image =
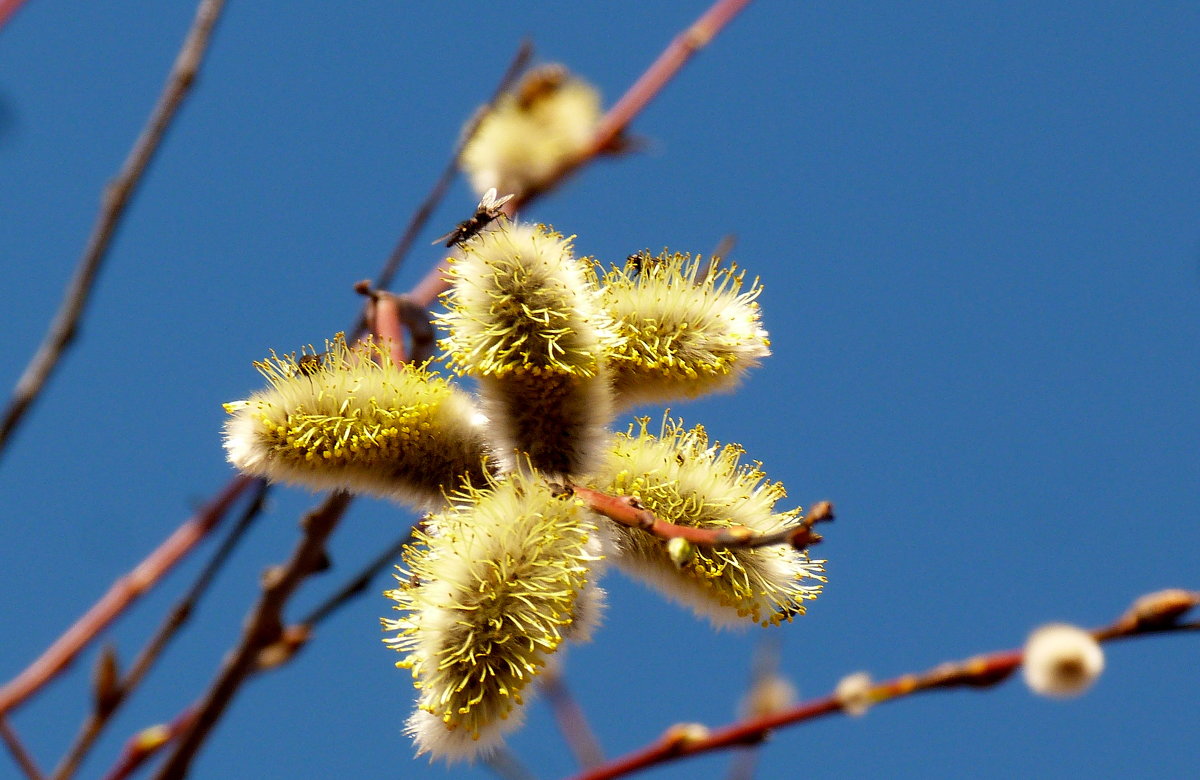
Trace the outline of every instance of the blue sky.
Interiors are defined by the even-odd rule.
[[[739,238],[733,257],[765,283],[761,302],[775,353],[738,393],[675,406],[673,412],[745,447],[800,505],[831,498],[840,517],[827,531],[828,589],[804,617],[781,629],[784,669],[805,696],[826,693],[845,673],[864,669],[881,678],[1021,642],[1031,628],[1050,619],[1100,625],[1146,591],[1197,583],[1200,285],[1200,5],[1055,2],[755,3],[673,82],[632,128],[649,142],[640,156],[597,164],[522,215],[577,235],[577,250],[615,261],[642,247],[708,252],[729,232]],[[464,120],[486,96],[523,35],[532,35],[542,61],[563,61],[615,100],[702,3],[356,3],[353,12],[300,0],[282,6],[230,2],[200,82],[141,188],[113,247],[77,344],[0,462],[1,677],[10,678],[232,474],[220,451],[221,404],[259,387],[251,360],[329,337],[357,313],[353,281],[373,275],[444,161]],[[10,389],[40,339],[93,222],[98,195],[141,127],[192,17],[190,2],[31,0],[0,33],[0,290],[7,346],[0,386]],[[990,691],[942,693],[779,732],[763,752],[761,777],[1172,776],[1195,770],[1196,637],[1176,636],[1111,646],[1105,676],[1082,700],[1064,704],[1033,697],[1017,681]],[[385,579],[329,622],[293,665],[248,684],[196,764],[196,777],[489,777],[415,762],[400,730],[414,691],[379,640]],[[730,721],[761,632],[717,633],[649,590],[612,572],[609,617],[592,644],[570,649],[565,673],[610,755],[633,750],[675,721]],[[260,572],[290,551],[308,494],[282,489],[188,627],[102,741],[83,776],[100,776],[131,732],[173,716],[206,685],[246,614]],[[413,519],[403,508],[357,502],[331,545],[335,568],[298,594],[293,617],[317,602]],[[88,658],[13,717],[42,764],[53,765],[85,712]],[[197,570],[207,546],[120,621],[108,636],[127,661]],[[532,703],[528,725],[509,742],[540,778],[574,769],[542,702]],[[460,180],[428,230],[428,241],[464,217],[476,199]],[[730,758],[721,754],[646,773],[653,778],[721,777]],[[436,255],[421,246],[395,289],[410,287]]]

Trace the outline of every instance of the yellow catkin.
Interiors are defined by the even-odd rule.
[[[316,489],[337,488],[397,499],[424,508],[440,505],[444,492],[458,489],[464,481],[483,482],[485,473],[485,449],[479,415],[469,397],[435,374],[416,366],[394,363],[386,349],[371,341],[350,347],[339,333],[320,354],[313,351],[272,357],[255,365],[268,380],[270,386],[245,400],[224,405],[231,416],[225,427],[225,448],[230,461],[247,474]]]
[[[577,499],[550,489],[539,479],[515,472],[482,488],[470,488],[455,496],[450,510],[434,516],[405,553],[406,571],[397,577],[398,587],[387,593],[404,616],[384,621],[388,645],[405,654],[399,666],[410,669],[419,692],[418,714],[408,724],[419,751],[450,760],[467,757],[496,744],[512,720],[508,718],[521,703],[521,693],[569,633],[582,612],[598,610],[592,603],[579,603],[597,557],[594,524]]]
[[[648,419],[614,437],[605,466],[590,477],[595,487],[611,494],[634,496],[659,518],[680,525],[702,528],[726,528],[740,525],[759,533],[770,533],[797,524],[801,510],[774,512],[775,503],[786,496],[781,483],[768,481],[757,463],[741,463],[743,452],[739,447],[711,442],[701,426],[688,429],[668,418],[657,437],[647,431]],[[732,625],[748,619],[768,626],[804,613],[804,602],[817,596],[825,580],[821,561],[814,561],[788,544],[748,549],[699,547],[684,561],[673,560],[667,542],[638,529],[617,527],[612,530],[617,550],[615,563],[718,625]]]
[[[624,264],[606,269],[595,263],[591,270],[593,283],[600,287],[602,306],[616,323],[621,342],[610,355],[617,406],[694,397],[712,392],[733,389],[745,373],[770,354],[768,336],[761,324],[760,309],[755,301],[761,290],[756,280],[743,292],[744,272],[733,266],[719,267],[715,261],[665,251],[656,257],[644,252],[630,257]]]
[[[450,333],[441,343],[452,370],[478,378],[484,415],[489,419],[488,436],[497,460],[510,471],[526,461],[549,476],[564,477],[585,472],[596,463],[607,440],[606,426],[612,416],[612,397],[606,357],[619,341],[580,265],[573,257],[569,240],[541,225],[504,224],[498,229],[477,236],[464,246],[464,256],[451,264],[452,287],[444,297],[448,310],[438,321]]]

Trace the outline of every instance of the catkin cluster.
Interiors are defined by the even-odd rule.
[[[775,507],[786,493],[736,446],[711,442],[704,430],[669,418],[653,433],[644,419],[620,433],[611,430],[616,411],[640,403],[689,398],[734,387],[770,350],[756,300],[760,287],[735,268],[681,253],[639,254],[610,266],[574,255],[571,240],[543,226],[500,219],[461,241],[450,266],[451,289],[443,296],[441,355],[427,367],[396,364],[385,345],[370,340],[348,345],[339,334],[319,353],[312,349],[256,363],[269,385],[245,400],[226,404],[225,447],[230,461],[245,473],[316,489],[342,489],[390,498],[429,513],[405,553],[390,597],[399,616],[383,620],[387,645],[400,652],[419,694],[407,728],[420,752],[454,762],[494,748],[520,720],[522,696],[562,642],[589,638],[602,610],[601,569],[609,560],[719,625],[754,622],[770,626],[800,614],[824,583],[822,563],[787,544],[761,547],[703,546],[682,557],[660,536],[618,524],[592,510],[571,487],[634,499],[662,521],[692,528],[772,533],[796,526],[800,510]],[[582,85],[555,71],[524,82],[481,127],[481,138],[499,138],[499,149],[468,149],[479,183],[492,187],[526,176],[513,186],[541,186],[537,177],[575,152],[595,122],[552,101],[591,105]],[[538,125],[554,129],[544,149],[523,151],[511,134],[536,134]],[[470,394],[438,372],[473,378],[477,389]]]

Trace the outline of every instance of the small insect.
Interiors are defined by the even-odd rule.
[[[568,72],[563,66],[551,64],[532,70],[523,78],[516,90],[516,96],[518,105],[522,111],[529,111],[534,105],[542,100],[551,96],[563,87],[568,77]]]
[[[644,250],[630,255],[626,258],[626,267],[632,270],[632,275],[640,276],[644,270],[653,259],[648,251]]]
[[[300,374],[311,376],[319,372],[324,364],[324,360],[328,353],[323,352],[314,354],[308,353],[301,355],[296,362],[296,367]]]
[[[502,207],[515,196],[511,193],[497,200],[497,192],[495,188],[491,188],[483,196],[474,214],[468,219],[458,224],[453,230],[432,242],[434,244],[444,243],[443,246],[449,247],[465,242],[479,233],[483,228],[502,215]]]

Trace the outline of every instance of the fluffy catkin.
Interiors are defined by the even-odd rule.
[[[739,447],[710,442],[702,426],[687,429],[667,418],[658,437],[647,432],[647,419],[613,438],[607,461],[590,479],[596,488],[611,494],[637,497],[643,506],[661,519],[679,525],[703,528],[724,528],[740,525],[759,533],[771,533],[796,524],[800,509],[776,513],[773,505],[786,494],[780,483],[767,481],[758,464],[740,463],[743,452]],[[694,554],[679,563],[673,561],[665,541],[639,529],[616,526],[610,531],[615,539],[614,563],[719,625],[734,625],[747,618],[763,625],[777,624],[805,611],[804,601],[817,597],[824,581],[822,561],[811,561],[805,553],[785,544],[749,549],[696,547]]]
[[[591,142],[601,117],[600,95],[593,87],[569,75],[563,66],[547,65],[530,71],[513,90],[501,96],[482,118],[472,137],[462,151],[460,163],[477,193],[481,194],[495,187],[500,194],[529,192],[545,186],[562,166],[582,154]]]
[[[453,370],[478,378],[490,443],[498,461],[509,471],[526,462],[550,477],[564,478],[583,473],[597,464],[607,442],[606,426],[612,415],[612,391],[605,356],[620,342],[571,250],[570,241],[540,225],[502,224],[500,228],[477,236],[463,246],[463,256],[451,262],[452,287],[444,296],[448,311],[438,321],[450,334],[441,342]]]
[[[716,261],[703,261],[697,255],[664,252],[655,257],[644,252],[630,257],[623,265],[605,269],[594,263],[591,271],[605,310],[615,321],[622,341],[611,357],[615,396],[619,407],[691,397],[734,388],[746,372],[770,354],[768,336],[761,324],[760,309],[755,301],[761,290],[756,280],[743,292],[744,273],[734,266],[716,267]]]
[[[483,483],[485,475],[485,450],[480,417],[469,396],[422,367],[394,363],[387,349],[371,341],[350,347],[339,333],[321,354],[277,355],[255,364],[270,386],[244,400],[224,405],[231,418],[226,422],[224,446],[230,461],[245,473],[314,489],[342,489],[401,500],[424,510],[441,505],[444,493],[458,489],[466,481]]]
[[[521,692],[580,619],[593,620],[599,593],[583,597],[598,552],[591,538],[596,527],[577,499],[552,490],[535,477],[516,472],[492,482],[482,489],[469,488],[456,495],[449,510],[434,516],[405,553],[406,572],[397,577],[398,587],[387,593],[404,616],[383,621],[385,630],[396,633],[384,641],[406,655],[398,666],[411,669],[419,694],[417,714],[408,722],[419,752],[450,760],[469,758],[496,745],[516,719],[508,717],[522,703]]]

